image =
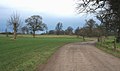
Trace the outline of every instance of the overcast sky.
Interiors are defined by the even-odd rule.
[[[73,28],[77,28],[77,26],[83,26],[85,22],[83,21],[88,18],[92,18],[91,16],[87,16],[82,14],[80,15],[77,14],[75,8],[76,4],[74,3],[78,0],[0,0],[0,27],[1,25],[0,29],[4,30],[5,27],[7,22],[6,21],[13,12],[15,12],[19,13],[23,20],[28,17],[34,15],[39,15],[43,17],[43,20],[48,26],[49,31],[50,29],[54,29],[56,24],[59,22],[62,22],[63,23],[63,27],[64,29],[68,27],[68,26],[72,26]]]

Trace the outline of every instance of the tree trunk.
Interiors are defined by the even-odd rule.
[[[14,31],[14,39],[16,39],[16,31]]]
[[[83,41],[85,41],[85,37],[83,35]]]
[[[8,37],[8,32],[6,27],[6,37]]]
[[[100,38],[101,46],[103,42],[102,36]]]
[[[77,33],[77,38],[79,38],[79,35]]]
[[[6,37],[10,37],[8,35],[8,31],[6,34]]]
[[[14,25],[14,39],[16,39],[16,34],[17,30],[16,23]]]
[[[33,31],[33,38],[35,38],[35,31]]]
[[[100,37],[98,37],[98,42],[100,42]]]
[[[114,38],[114,51],[116,51],[116,38]]]
[[[118,43],[120,43],[120,30],[115,34],[117,34],[116,41]]]

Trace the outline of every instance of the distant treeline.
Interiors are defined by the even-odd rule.
[[[40,31],[44,31],[46,32],[41,34],[43,35],[47,35],[45,34],[50,35],[77,35],[77,37],[82,36],[84,40],[84,37],[98,37],[98,39],[103,36],[107,37],[107,36],[111,35],[115,35],[117,39],[118,40],[120,40],[120,39],[117,38],[118,36],[119,38],[119,30],[114,29],[113,26],[111,29],[111,27],[107,22],[103,24],[102,22],[101,24],[95,23],[97,22],[93,19],[85,20],[85,25],[82,27],[78,27],[75,29],[70,26],[68,26],[64,31],[63,28],[64,23],[60,22],[57,23],[53,30],[49,30],[47,26],[47,24],[46,24],[42,21],[42,17],[38,15],[34,15],[29,17],[26,19],[25,20],[25,24],[24,26],[20,24],[22,23],[22,22],[19,15],[17,14],[13,14],[13,16],[12,14],[8,20],[8,24],[6,30],[6,32],[7,36],[10,34],[12,34],[12,33],[7,33],[8,32],[10,31],[7,31],[9,25],[11,29],[13,29],[13,34],[15,40],[17,36],[15,35],[20,34],[32,34],[35,39],[35,36],[36,32]],[[100,17],[97,16],[96,18],[99,20],[101,20]],[[5,34],[4,32],[3,34]]]

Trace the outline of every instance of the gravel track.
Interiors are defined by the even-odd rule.
[[[94,41],[90,41],[88,42],[84,42],[72,43],[65,45],[58,50],[48,61],[47,64],[43,65],[40,66],[42,67],[39,67],[38,71],[120,71],[120,59],[104,52],[100,50],[95,47],[95,43]]]

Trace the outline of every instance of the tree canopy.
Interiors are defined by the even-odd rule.
[[[35,32],[38,31],[42,31],[46,29],[47,29],[47,25],[42,22],[42,17],[38,15],[34,15],[30,17],[25,20],[25,21],[27,24],[27,25],[31,31],[33,35],[34,38],[35,36]]]

